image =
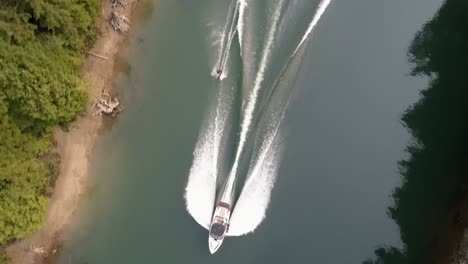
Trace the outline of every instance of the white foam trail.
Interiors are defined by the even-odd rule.
[[[239,14],[237,26],[237,30],[238,34],[239,44],[242,50],[243,37],[244,25],[244,18],[245,10],[247,6],[247,1],[245,0],[240,0],[238,1],[239,9]]]
[[[211,222],[211,218],[213,211],[215,201],[217,172],[218,172],[218,160],[222,131],[226,121],[230,108],[232,95],[223,95],[221,91],[218,97],[214,120],[209,117],[209,125],[202,132],[194,152],[194,158],[192,166],[189,173],[189,177],[186,189],[185,195],[187,211],[192,215],[196,222],[205,228],[208,229]]]
[[[242,153],[249,129],[252,121],[253,115],[255,108],[259,91],[264,78],[264,74],[268,60],[269,55],[273,47],[274,42],[274,38],[276,34],[278,28],[278,24],[282,8],[283,0],[280,0],[279,7],[275,10],[273,22],[268,34],[266,45],[260,61],[260,67],[256,77],[252,91],[248,99],[241,125],[241,130],[238,149],[237,150],[233,166],[229,175],[227,184],[228,188],[226,189],[232,189],[235,181],[235,178],[241,153]]]
[[[224,24],[223,30],[220,36],[221,36],[221,39],[219,48],[218,52],[218,56],[220,59],[222,55],[223,56],[223,47],[226,35],[226,31],[228,26],[229,20],[229,16],[227,16],[226,19],[225,26]],[[232,3],[231,4],[232,6]]]
[[[226,68],[226,64],[228,60],[230,52],[232,41],[234,37],[237,30],[234,26],[236,18],[238,17],[238,10],[239,6],[236,2],[236,6],[233,15],[229,32],[229,36],[225,51],[223,55],[223,61],[220,66],[222,66],[220,68],[224,70]],[[224,75],[226,75],[226,73],[221,74]]]
[[[212,164],[216,158],[214,155],[214,145],[212,140],[214,132],[213,126],[209,126],[202,137],[200,138],[194,151],[194,158],[192,166],[189,173],[188,181],[185,192],[186,207],[188,212],[195,220],[195,221],[208,230],[211,219],[212,212],[215,200],[216,182],[216,171],[214,170],[214,166],[207,166]]]
[[[235,19],[236,13],[238,9],[238,3],[233,1],[229,7],[229,11],[232,7],[233,2],[236,6],[231,18],[229,15],[226,17],[226,21],[220,36],[219,34],[220,40],[216,42],[219,43],[218,55],[218,59],[211,73],[211,76],[217,76],[217,70],[221,68],[223,71],[222,75],[220,77],[221,80],[227,76],[226,71],[224,71],[225,66],[227,60],[226,53],[228,57],[232,40],[234,36],[233,28],[234,28],[233,24]],[[225,47],[225,43],[226,33],[228,36],[228,42]],[[227,34],[227,28],[229,24],[231,25],[229,29],[229,34]],[[227,51],[225,50],[227,47]]]
[[[271,132],[266,135],[266,139],[261,143],[260,150],[260,154],[257,159],[249,169],[247,176],[247,180],[244,185],[231,217],[229,233],[228,236],[241,236],[253,232],[261,223],[264,220],[278,171],[279,162],[281,158],[281,148],[279,144],[280,125],[290,102],[289,98],[278,119],[274,122],[270,123],[269,127]]]
[[[277,173],[281,152],[278,145],[278,140],[276,136],[276,131],[268,136],[266,141],[262,144],[260,155],[254,166],[249,169],[248,176],[239,198],[232,214],[228,236],[241,236],[252,232],[258,227],[265,217],[270,200],[271,192],[273,188]]]
[[[310,23],[308,28],[306,32],[301,40],[299,44],[296,48],[292,56],[294,56],[300,47],[301,47],[308,37],[317,24],[323,14],[326,10],[331,1],[332,0],[323,0],[320,3],[316,12],[311,23]]]

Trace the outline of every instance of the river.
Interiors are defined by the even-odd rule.
[[[244,22],[241,41],[235,35],[224,72],[228,77],[219,81],[212,76],[220,55],[220,38],[231,6],[229,1],[210,0],[202,1],[177,1],[146,3],[140,8],[141,16],[132,34],[129,47],[123,53],[114,84],[125,104],[125,110],[117,119],[111,130],[105,133],[97,147],[91,175],[93,179],[74,226],[67,236],[59,263],[117,264],[135,263],[360,263],[374,256],[374,250],[383,244],[403,248],[398,227],[387,214],[387,208],[393,204],[391,196],[393,189],[402,183],[397,162],[406,157],[405,148],[411,140],[410,134],[402,125],[400,119],[405,110],[418,100],[420,91],[427,86],[428,79],[408,76],[411,69],[407,57],[407,50],[415,34],[441,5],[441,0],[347,1],[333,0],[293,60],[289,59],[306,31],[320,3],[314,0],[288,1],[277,0],[249,1],[241,18]],[[275,136],[276,152],[266,156],[274,156],[275,167],[271,173],[274,184],[264,218],[254,232],[244,236],[228,238],[215,255],[210,255],[208,248],[208,232],[196,222],[186,208],[186,186],[197,156],[194,152],[212,122],[211,118],[223,92],[232,92],[228,106],[229,117],[224,125],[227,135],[216,159],[225,178],[234,165],[242,136],[246,108],[262,67],[263,56],[265,64],[261,93],[253,111],[254,120],[246,131],[246,142],[237,174],[244,174],[253,163],[248,160],[264,135],[262,128],[271,123],[279,124],[280,132]],[[281,83],[271,100],[266,95],[275,87],[275,79]],[[262,105],[267,113],[276,112],[275,118],[263,117]],[[268,43],[271,32],[274,37],[270,47]],[[243,207],[257,206],[246,201]],[[282,73],[289,60],[291,65]],[[277,24],[276,33],[271,30]]]

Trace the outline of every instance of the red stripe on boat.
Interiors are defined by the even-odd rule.
[[[226,203],[222,202],[218,202],[217,206],[220,206],[225,208],[229,210],[230,210],[230,205]]]

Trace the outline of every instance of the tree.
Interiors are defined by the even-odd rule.
[[[39,228],[44,221],[47,203],[48,190],[53,183],[57,168],[57,160],[51,157],[52,143],[50,139],[51,132],[59,125],[64,125],[72,120],[85,109],[87,98],[86,88],[78,73],[82,62],[84,49],[94,40],[96,29],[94,22],[98,14],[99,0],[40,0],[28,1],[4,0],[0,3],[0,246],[31,234]],[[0,254],[0,263],[4,260]]]
[[[414,138],[414,143],[407,147],[408,158],[399,162],[400,172],[402,176],[402,186],[395,189],[393,194],[394,204],[388,210],[389,215],[400,227],[401,239],[404,244],[402,249],[380,247],[375,252],[377,260],[366,262],[379,264],[408,263],[432,263],[435,257],[449,254],[441,245],[445,244],[441,238],[454,218],[452,207],[460,193],[461,186],[467,183],[465,166],[468,155],[468,110],[466,102],[468,101],[468,80],[466,76],[468,65],[468,31],[466,17],[468,6],[468,1],[447,0],[435,15],[415,36],[408,53],[409,59],[414,65],[411,75],[421,75],[430,77],[429,87],[421,92],[421,99],[403,114],[402,121]]]

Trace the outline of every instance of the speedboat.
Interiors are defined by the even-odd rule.
[[[222,243],[228,231],[229,227],[229,222],[231,210],[231,206],[227,203],[219,201],[217,204],[212,220],[210,227],[209,234],[209,249],[212,255],[218,250]]]

